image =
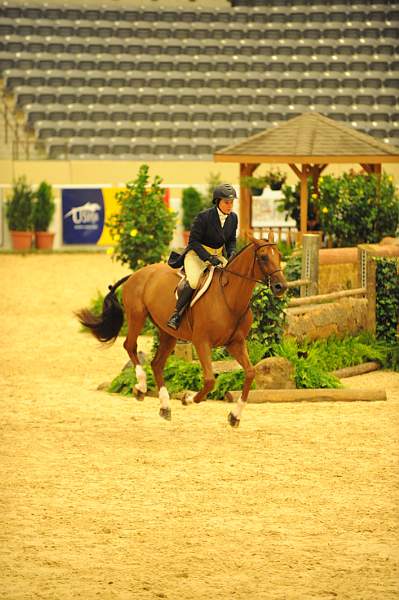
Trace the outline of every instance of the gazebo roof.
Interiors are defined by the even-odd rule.
[[[213,155],[216,162],[231,162],[252,163],[271,162],[330,163],[359,163],[376,164],[392,162],[399,162],[399,148],[377,140],[371,136],[360,132],[352,127],[333,120],[315,112],[307,112],[237,143],[219,150]]]

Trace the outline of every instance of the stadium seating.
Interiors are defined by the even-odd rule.
[[[215,149],[244,138],[306,110],[316,110],[340,121],[355,124],[360,130],[398,144],[398,109],[399,65],[397,39],[399,12],[392,2],[367,3],[336,0],[328,7],[320,0],[310,4],[305,0],[231,0],[200,8],[194,1],[190,5],[161,8],[151,1],[132,8],[70,5],[22,4],[9,0],[0,4],[0,70],[7,96],[12,94],[17,108],[25,111],[27,124],[35,128],[38,139],[45,142],[49,157],[121,157],[209,159]]]

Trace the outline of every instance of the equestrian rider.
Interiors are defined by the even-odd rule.
[[[213,202],[214,206],[199,213],[192,224],[188,245],[182,254],[171,253],[168,264],[174,268],[178,268],[184,265],[186,279],[177,301],[175,310],[166,325],[176,330],[179,326],[183,315],[199,282],[201,275],[208,266],[225,266],[235,250],[236,244],[236,234],[238,219],[236,214],[232,212],[234,200],[237,196],[235,189],[229,184],[220,184],[213,190]]]

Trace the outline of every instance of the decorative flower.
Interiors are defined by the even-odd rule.
[[[116,243],[117,242],[120,240],[120,236],[119,234],[115,234],[113,237],[113,239]]]
[[[311,197],[313,198],[311,199],[315,199],[314,200],[318,198],[318,195],[315,193],[313,193]]]
[[[322,210],[323,213],[328,213],[328,208],[327,207],[323,207]]]
[[[114,251],[114,248],[111,247],[107,249],[106,252],[109,255],[113,255]]]
[[[130,236],[132,237],[136,237],[138,233],[138,230],[135,228],[133,228],[130,232]]]

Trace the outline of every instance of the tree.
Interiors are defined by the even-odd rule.
[[[176,214],[167,207],[164,201],[164,190],[161,186],[162,179],[158,176],[154,177],[152,184],[149,180],[149,166],[144,164],[140,168],[136,179],[127,183],[125,189],[119,192],[116,196],[121,211],[112,215],[107,223],[112,238],[116,243],[113,249],[113,257],[123,264],[128,264],[133,271],[146,265],[162,261],[166,258],[176,222]]]

